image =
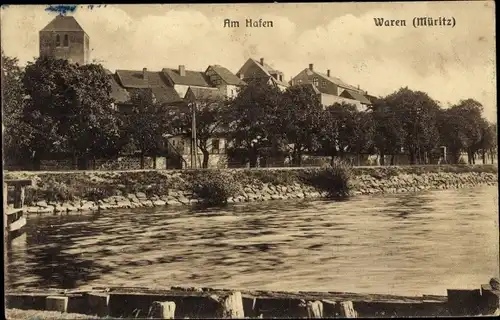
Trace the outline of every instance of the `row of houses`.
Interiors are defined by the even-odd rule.
[[[125,111],[132,106],[131,97],[136,91],[147,89],[151,94],[152,100],[166,107],[181,107],[193,102],[204,100],[217,100],[236,97],[241,87],[251,83],[267,84],[278,88],[283,91],[292,86],[305,86],[311,89],[317,96],[322,105],[326,106],[343,102],[355,105],[360,110],[366,110],[372,103],[374,97],[358,87],[347,84],[340,79],[331,75],[330,70],[323,73],[315,70],[313,63],[287,82],[284,73],[265,62],[264,58],[257,59],[249,58],[236,73],[221,65],[210,65],[204,70],[188,70],[185,65],[180,65],[176,68],[165,68],[155,71],[144,68],[140,70],[117,69],[114,73],[107,69],[111,85],[111,94],[115,101],[116,109]],[[56,16],[45,28],[39,32],[40,46],[40,56],[51,56],[56,58],[65,59],[73,63],[85,64],[89,62],[90,52],[90,38],[73,16]],[[180,135],[168,137],[167,146],[179,155],[179,159],[171,159],[170,167],[191,166],[193,159],[191,149],[191,138]],[[224,166],[222,159],[226,148],[227,142],[224,137],[213,137],[209,166]]]

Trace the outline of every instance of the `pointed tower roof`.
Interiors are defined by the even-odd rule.
[[[56,17],[48,24],[48,25],[41,30],[42,31],[80,31],[85,32],[82,27],[81,27],[73,16],[64,16],[60,15]]]

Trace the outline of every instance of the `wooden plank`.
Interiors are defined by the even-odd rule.
[[[17,214],[19,212],[21,212],[25,209],[21,208],[7,208],[5,211],[5,213],[7,216]]]
[[[26,220],[27,219],[23,217],[14,222],[9,225],[9,232],[11,232],[19,230],[25,226],[27,222]]]

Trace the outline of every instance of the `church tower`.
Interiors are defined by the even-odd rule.
[[[44,28],[39,33],[39,53],[40,57],[46,57],[48,56],[67,60],[71,63],[77,63],[81,65],[88,63],[90,54],[89,45],[89,37],[75,19],[73,16],[64,16],[60,15],[55,18]]]

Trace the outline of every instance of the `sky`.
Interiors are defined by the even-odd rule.
[[[313,63],[315,70],[325,72],[329,68],[332,75],[377,96],[387,95],[403,87],[426,92],[445,107],[457,103],[462,99],[473,98],[482,103],[485,109],[485,116],[490,120],[496,120],[496,70],[494,1],[472,1],[471,2],[359,3],[258,4],[176,5],[109,5],[92,9],[82,6],[72,14],[90,37],[91,60],[101,63],[108,69],[157,70],[185,65],[187,70],[204,71],[210,64],[219,64],[236,73],[248,58],[264,58],[266,63],[283,72],[287,81]],[[6,55],[17,57],[22,65],[38,56],[38,32],[54,18],[56,13],[46,11],[46,6],[26,5],[12,5],[1,8],[1,45]],[[455,27],[412,28],[413,17],[455,18]],[[407,27],[375,27],[374,18],[407,19]],[[273,28],[245,28],[245,19],[256,19],[273,20]],[[224,28],[224,19],[240,20],[240,28]]]

